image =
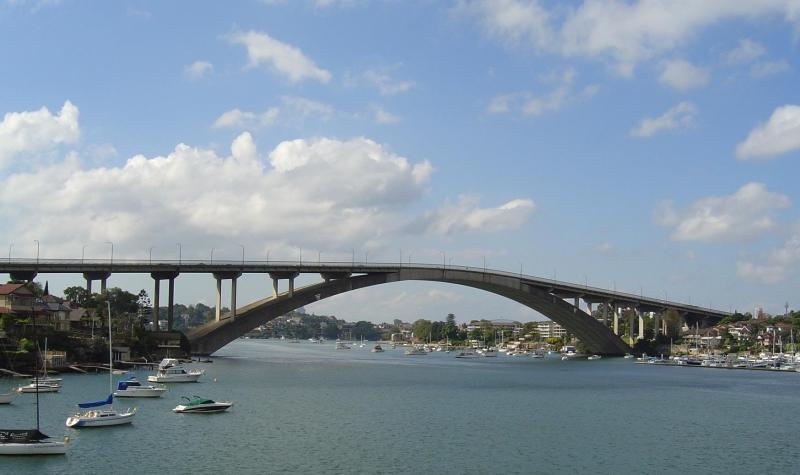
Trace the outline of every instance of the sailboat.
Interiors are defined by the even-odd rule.
[[[55,441],[45,434],[40,431],[39,396],[36,390],[36,429],[0,429],[0,455],[60,455],[66,453],[66,448],[67,438],[62,441]],[[35,311],[32,307],[32,312],[34,339],[36,342],[36,320]],[[34,388],[38,388],[38,368],[35,368]],[[36,360],[36,366],[38,366],[38,357]]]
[[[80,412],[67,418],[66,423],[67,427],[97,427],[121,425],[131,423],[137,409],[127,409],[124,411],[116,411],[113,407],[113,364],[110,302],[107,300],[108,310],[109,378],[109,393],[107,398],[103,400],[78,404],[79,408],[84,409],[90,409],[81,414]],[[106,409],[96,409],[104,406],[110,406]]]
[[[45,338],[45,348],[44,357],[42,358],[43,364],[42,378],[37,374],[35,378],[31,378],[31,384],[21,386],[17,389],[21,393],[32,393],[37,392],[41,393],[48,392],[58,392],[60,388],[60,383],[63,378],[49,378],[47,371],[47,338]]]

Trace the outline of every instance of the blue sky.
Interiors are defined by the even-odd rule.
[[[786,300],[795,309],[800,255],[797,179],[800,174],[799,1],[474,1],[390,1],[94,2],[10,0],[0,4],[0,166],[2,176],[0,242],[11,244],[12,257],[33,256],[39,239],[43,258],[79,257],[106,258],[112,240],[118,257],[174,258],[180,241],[184,258],[239,258],[242,244],[249,259],[295,259],[302,247],[305,259],[350,260],[352,249],[373,261],[395,261],[401,252],[419,262],[441,262],[442,253],[455,264],[488,266],[658,296],[729,309],[781,311]],[[542,317],[513,303],[480,292],[441,284],[403,283],[348,294],[315,304],[310,310],[351,319],[440,318],[452,311],[461,319],[502,317],[526,320]],[[184,276],[177,282],[178,301],[212,303],[212,278]],[[247,276],[240,285],[240,303],[258,299],[270,285],[263,276]],[[109,283],[133,289],[153,287],[145,277],[115,275]],[[79,282],[78,276],[48,276],[53,291]]]

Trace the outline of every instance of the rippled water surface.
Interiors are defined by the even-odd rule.
[[[66,473],[207,474],[216,473],[660,473],[798,473],[800,460],[800,437],[796,417],[800,396],[800,374],[634,365],[631,360],[566,361],[505,356],[462,361],[445,352],[406,358],[400,349],[373,354],[368,347],[336,351],[333,344],[287,343],[262,340],[238,340],[217,353],[213,364],[196,364],[207,371],[200,384],[174,384],[162,399],[119,400],[118,406],[136,405],[140,409],[132,426],[100,429],[65,429],[64,422],[77,402],[104,398],[109,379],[102,375],[65,375],[61,393],[42,395],[42,431],[52,436],[70,435],[69,451],[66,457],[0,458],[0,473]],[[230,412],[210,415],[173,414],[171,410],[183,396],[195,394],[236,403]],[[30,427],[34,419],[33,395],[20,395],[11,406],[0,406],[0,427]],[[9,380],[0,380],[0,393],[9,387]]]

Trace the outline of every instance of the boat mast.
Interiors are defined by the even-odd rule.
[[[38,356],[35,360],[35,373],[34,380],[36,399],[36,428],[38,432],[40,428],[39,398],[39,384],[38,380],[39,362]],[[35,307],[36,299],[35,294],[32,299],[31,307],[32,311],[33,329],[34,340],[36,344],[37,353],[41,356],[41,354],[38,342]]]
[[[107,300],[108,320],[108,333],[109,355],[109,394],[113,394],[113,356],[112,352],[111,313],[110,300]]]

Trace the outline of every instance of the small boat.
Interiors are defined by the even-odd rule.
[[[412,347],[405,350],[405,356],[418,356],[427,355],[427,353],[423,348],[417,347]]]
[[[482,357],[471,350],[463,350],[458,353],[455,357],[456,358],[464,359],[471,358],[478,358]]]
[[[204,370],[186,370],[177,359],[171,358],[165,358],[160,363],[156,374],[148,376],[148,382],[168,383],[197,382],[200,377],[204,374]]]
[[[376,344],[371,351],[371,352],[376,353],[384,352],[383,348],[378,344]]]
[[[8,393],[2,394],[0,394],[0,404],[10,404],[15,397],[19,394],[19,390],[15,390],[13,391]]]
[[[484,357],[496,357],[497,355],[497,351],[491,348],[487,348],[485,349],[481,349],[477,350],[477,353]]]
[[[173,409],[173,412],[180,413],[213,413],[226,411],[234,404],[229,401],[216,401],[209,399],[196,396],[192,399],[185,396],[181,396],[188,401],[184,404],[180,404]]]
[[[335,349],[338,350],[348,350],[352,348],[344,342],[340,341],[338,341],[337,340]]]
[[[12,430],[0,429],[0,455],[62,455],[66,453],[66,442],[69,440],[65,437],[64,442],[50,440],[50,437],[42,433],[38,429],[24,430]]]
[[[129,379],[118,382],[116,391],[112,394],[116,397],[160,397],[167,389],[165,386],[143,385],[134,377],[129,378]]]
[[[588,357],[587,360],[598,360],[602,358],[600,355],[597,355],[595,354]]]
[[[545,356],[544,352],[543,352],[539,350],[532,352],[530,356],[535,359],[541,359],[545,358]]]
[[[39,393],[58,392],[60,388],[60,385],[56,383],[49,383],[35,382],[30,384],[18,387],[18,391],[21,393]]]
[[[629,353],[627,353],[624,355],[624,359],[633,359],[634,357],[635,356]]]

